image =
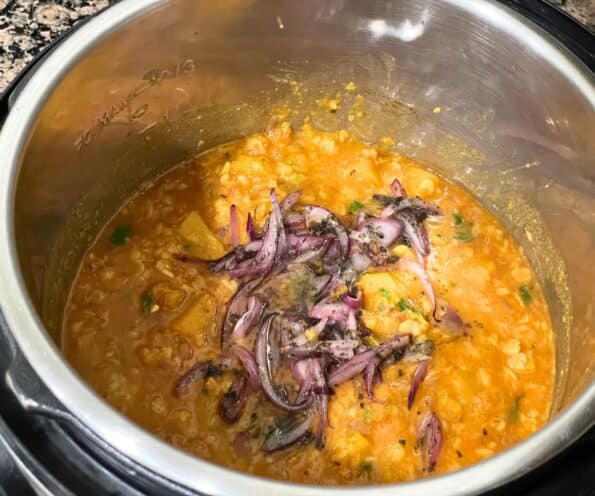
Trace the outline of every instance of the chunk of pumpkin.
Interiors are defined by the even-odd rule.
[[[215,259],[225,255],[225,250],[222,244],[208,227],[198,212],[192,211],[186,218],[179,227],[178,231],[186,240],[192,244],[193,251],[201,258],[208,259]]]
[[[203,346],[207,344],[207,336],[212,333],[216,322],[217,301],[210,293],[202,293],[181,316],[174,321],[173,328],[177,331],[194,339],[197,346]]]

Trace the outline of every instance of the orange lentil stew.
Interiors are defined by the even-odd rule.
[[[212,150],[170,171],[125,204],[103,230],[85,256],[73,286],[64,317],[63,348],[66,357],[82,377],[118,410],[157,436],[200,457],[242,471],[282,480],[330,485],[406,481],[460,468],[495,454],[536,431],[548,418],[554,378],[553,333],[542,291],[521,250],[496,219],[465,190],[388,149],[387,143],[369,147],[346,132],[320,132],[305,124],[297,133],[285,122],[265,132]]]

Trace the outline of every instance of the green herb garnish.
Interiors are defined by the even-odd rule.
[[[349,206],[349,211],[353,213],[358,211],[364,208],[364,204],[356,200],[353,200]]]
[[[132,227],[129,225],[121,225],[116,227],[109,238],[112,245],[117,246],[121,246],[125,244],[127,240],[132,234]]]
[[[411,311],[416,312],[416,309],[414,308],[410,305],[402,298],[401,298],[398,303],[398,306],[401,312],[402,311],[411,310]]]
[[[369,461],[365,461],[361,463],[360,468],[360,472],[370,474],[374,468],[374,466],[373,462]]]
[[[392,295],[390,291],[384,288],[380,288],[379,291],[380,295],[388,300],[392,299]]]
[[[521,285],[518,290],[519,295],[522,301],[525,305],[528,305],[532,303],[533,299],[532,295],[528,287],[524,285]]]
[[[510,409],[509,408],[508,417],[508,421],[511,423],[518,421],[521,401],[523,397],[523,395],[518,395],[520,396],[516,396]]]
[[[465,242],[469,242],[473,240],[473,236],[471,232],[466,230],[465,231],[461,230],[456,232],[455,231],[454,238],[455,240]]]
[[[473,222],[464,219],[464,216],[457,212],[452,213],[455,230],[454,239],[458,241],[465,242],[471,242],[474,238],[472,232]]]
[[[144,314],[149,314],[152,310],[156,303],[154,295],[149,291],[145,291],[141,296],[141,309]]]

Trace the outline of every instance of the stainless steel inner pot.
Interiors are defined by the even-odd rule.
[[[175,483],[206,494],[267,494],[284,495],[395,494],[420,495],[475,494],[528,472],[572,442],[595,422],[595,335],[592,324],[593,306],[595,207],[593,183],[595,176],[595,80],[592,73],[552,38],[506,8],[491,0],[323,0],[302,2],[263,0],[124,0],[85,25],[49,56],[21,93],[2,130],[0,184],[0,306],[19,346],[36,372],[63,405],[66,419],[80,422],[122,454]],[[172,448],[123,418],[90,390],[63,360],[59,351],[60,314],[78,262],[101,226],[125,199],[149,179],[202,150],[265,128],[274,110],[285,106],[294,110],[289,116],[296,125],[306,116],[322,129],[348,128],[369,142],[387,134],[396,140],[395,150],[415,156],[469,188],[504,222],[524,248],[545,289],[557,335],[557,375],[555,399],[549,423],[531,438],[488,460],[460,471],[406,484],[345,489],[293,485],[256,478],[216,466]],[[333,114],[321,111],[315,100],[341,92],[348,81],[353,81],[364,98],[365,120],[349,122],[346,109]]]

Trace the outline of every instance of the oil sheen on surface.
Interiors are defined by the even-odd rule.
[[[496,220],[467,192],[408,159],[388,152],[389,140],[375,147],[364,145],[345,132],[322,133],[306,125],[297,133],[284,123],[264,133],[215,150],[169,172],[129,201],[107,225],[85,257],[73,287],[65,317],[62,345],[67,359],[87,382],[118,410],[159,437],[198,456],[243,471],[278,479],[319,484],[361,484],[410,480],[426,476],[416,442],[416,430],[421,413],[431,407],[441,420],[445,441],[434,473],[451,471],[493,455],[536,431],[548,418],[554,378],[553,336],[547,309],[540,288],[519,247]],[[429,304],[417,281],[407,273],[385,272],[363,274],[358,283],[365,297],[362,318],[378,343],[399,332],[434,341],[436,349],[411,411],[406,406],[414,365],[398,362],[384,370],[383,382],[375,388],[376,400],[367,399],[361,376],[338,387],[331,399],[325,448],[319,450],[310,442],[267,455],[260,450],[264,429],[282,414],[259,393],[251,396],[240,422],[229,427],[217,415],[217,402],[232,380],[226,375],[195,383],[189,394],[178,398],[172,392],[178,378],[196,361],[220,354],[220,327],[227,302],[236,289],[236,283],[201,266],[179,263],[171,255],[181,253],[213,259],[229,250],[229,205],[236,204],[242,225],[251,211],[259,228],[270,210],[269,193],[275,187],[280,198],[298,189],[303,191],[301,202],[322,205],[346,221],[354,217],[375,193],[386,193],[393,178],[398,178],[411,196],[418,195],[439,205],[444,215],[427,223],[432,249],[427,268],[437,295],[455,307],[470,329],[466,336],[452,336],[433,326],[419,313],[399,304],[405,297],[424,310]],[[413,256],[409,247],[402,245],[392,248],[397,256]],[[248,442],[237,443],[238,432],[251,432]]]

